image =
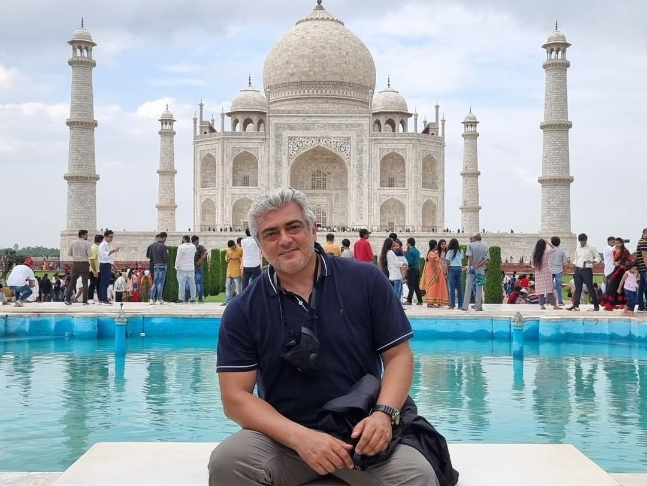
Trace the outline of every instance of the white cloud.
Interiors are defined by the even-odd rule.
[[[479,117],[482,223],[489,230],[535,231],[539,228],[541,158],[544,78],[542,45],[558,10],[561,24],[570,42],[569,96],[571,121],[571,163],[574,231],[612,233],[632,236],[646,224],[633,217],[618,216],[618,204],[607,204],[609,194],[622,194],[627,215],[642,206],[639,191],[625,189],[632,174],[639,188],[642,183],[642,120],[647,99],[643,86],[647,75],[646,34],[638,19],[644,18],[645,6],[612,4],[548,1],[538,3],[488,0],[479,4],[442,1],[359,1],[326,0],[324,6],[366,42],[376,59],[378,90],[384,87],[389,73],[394,85],[422,117],[433,119],[436,98],[447,118],[447,171],[446,222],[451,228],[459,225],[462,153],[461,122],[471,104]],[[192,155],[191,143],[192,117],[201,96],[205,99],[205,119],[214,114],[220,127],[219,113],[246,83],[249,72],[257,89],[261,89],[262,62],[274,41],[310,11],[311,5],[285,0],[180,5],[172,0],[116,1],[110,4],[94,3],[85,17],[97,43],[95,79],[97,159],[100,225],[124,229],[150,229],[154,228],[158,156],[158,118],[168,102],[177,120],[176,146],[178,227],[191,227]],[[0,93],[7,104],[0,104],[0,171],[7,200],[23,199],[26,170],[31,191],[44,191],[48,217],[43,219],[42,207],[35,206],[22,219],[10,214],[6,222],[10,231],[0,233],[0,245],[13,243],[19,235],[21,244],[47,243],[55,246],[64,223],[68,132],[65,122],[68,112],[69,84],[66,43],[77,24],[78,4],[69,0],[53,3],[39,0],[10,4],[0,19],[0,42],[6,47],[0,69]],[[595,20],[603,15],[607,32],[615,32],[601,42]],[[30,37],[16,19],[33,18],[32,30],[39,35]],[[120,91],[110,83],[127,79],[127,88]],[[617,177],[604,176],[611,170]]]

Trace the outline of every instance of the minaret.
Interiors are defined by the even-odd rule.
[[[164,231],[173,232],[176,230],[175,217],[175,213],[177,206],[175,202],[175,176],[177,172],[174,166],[174,137],[176,133],[174,130],[174,124],[175,120],[167,105],[166,110],[160,117],[161,128],[159,132],[160,138],[160,162],[158,171],[159,177],[158,202],[156,206],[158,210],[158,221],[157,228],[159,232]]]
[[[570,63],[566,58],[566,50],[570,46],[565,37],[558,29],[557,22],[555,28],[542,47],[546,50],[547,58],[543,65],[546,72],[545,99],[544,120],[540,125],[543,135],[542,176],[538,179],[542,189],[541,212],[541,232],[548,236],[555,234],[571,234],[571,211],[570,186],[574,179],[570,176],[569,149],[569,131],[573,124],[568,119],[567,80],[567,73]]]
[[[462,136],[464,140],[463,169],[461,175],[463,179],[462,196],[462,204],[460,208],[462,216],[461,221],[462,231],[470,235],[474,235],[480,231],[480,224],[479,217],[480,213],[478,179],[480,172],[478,169],[478,159],[477,140],[479,136],[477,129],[478,121],[470,107],[470,111],[463,121],[464,129]]]
[[[68,43],[72,48],[72,57],[67,61],[72,69],[72,80],[70,110],[70,117],[65,121],[70,130],[68,164],[68,171],[63,178],[67,181],[67,214],[66,231],[76,231],[83,229],[94,232],[97,228],[96,201],[96,187],[99,177],[96,171],[94,131],[98,124],[94,117],[92,71],[96,65],[92,53],[96,44],[92,39],[90,33],[84,28],[82,20],[80,29],[76,30]]]

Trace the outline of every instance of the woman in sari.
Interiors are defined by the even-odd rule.
[[[614,261],[614,270],[608,279],[603,298],[601,300],[600,305],[607,311],[611,311],[616,308],[623,308],[627,301],[627,297],[623,292],[619,293],[620,288],[620,284],[631,260],[631,253],[624,247],[624,242],[622,238],[617,238],[615,248],[613,253]]]
[[[439,255],[437,250],[438,246],[437,241],[433,239],[429,241],[429,248],[426,259],[426,263],[424,268],[425,276],[425,290],[426,288],[425,301],[428,307],[440,307],[448,305],[448,294],[446,281],[446,277],[443,271]]]

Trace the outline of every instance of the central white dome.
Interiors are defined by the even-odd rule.
[[[368,104],[370,90],[375,90],[375,66],[372,56],[365,44],[339,21],[333,17],[324,9],[319,0],[313,12],[306,18],[297,22],[295,27],[281,38],[271,49],[264,63],[264,87],[270,103],[286,99],[331,97],[348,99]]]

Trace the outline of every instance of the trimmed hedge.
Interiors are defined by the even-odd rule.
[[[205,298],[210,295],[209,274],[210,269],[209,266],[209,259],[208,257],[203,260],[201,267],[202,271],[203,293]]]
[[[178,298],[178,286],[177,273],[175,267],[178,247],[174,246],[169,246],[168,250],[167,273],[163,293],[163,297],[166,302],[175,302]]]
[[[502,277],[501,272],[501,248],[497,246],[492,246],[490,249],[490,259],[488,265],[487,275],[485,287],[485,303],[499,304],[503,303]]]
[[[149,278],[145,276],[144,276],[139,294],[139,301],[142,302],[148,302],[150,298],[150,291]]]
[[[227,268],[228,264],[225,259],[226,255],[226,250],[220,250],[220,272],[219,287],[222,292],[226,292],[226,282]]]
[[[211,253],[209,275],[209,282],[210,294],[215,296],[220,294],[221,290],[219,286],[220,276],[220,255],[221,251],[218,249],[212,249]]]

